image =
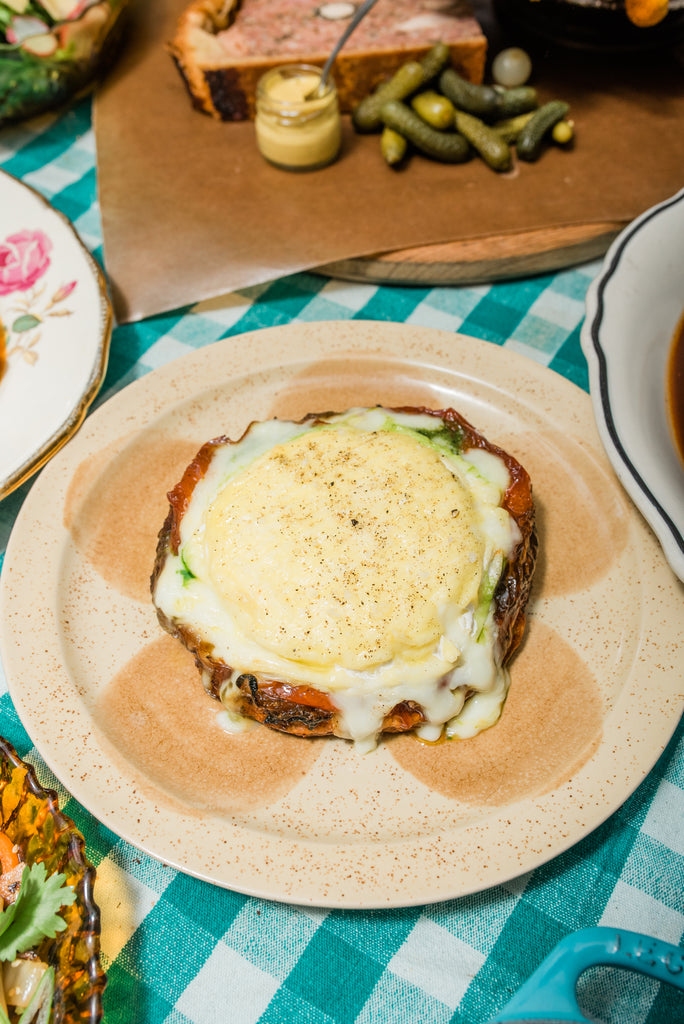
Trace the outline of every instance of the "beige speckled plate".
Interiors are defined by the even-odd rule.
[[[461,336],[409,326],[354,321],[282,326],[210,345],[133,383],[91,416],[77,436],[43,471],[24,505],[7,549],[0,594],[2,657],[13,700],[31,737],[58,778],[108,827],[151,854],[198,877],[249,893],[296,903],[354,908],[419,904],[476,891],[534,868],[577,842],[619,806],[649,771],[671,735],[681,713],[680,628],[684,613],[684,589],[664,560],[659,545],[613,475],[597,435],[589,397],[562,378],[513,352]],[[344,740],[299,740],[259,728],[236,737],[223,733],[189,655],[159,628],[147,592],[157,533],[167,510],[165,495],[202,441],[224,432],[236,437],[252,418],[298,417],[308,412],[376,403],[452,406],[527,465],[534,482],[542,546],[526,641],[513,662],[511,692],[499,724],[472,740],[427,746],[409,736],[394,737],[363,758]]]

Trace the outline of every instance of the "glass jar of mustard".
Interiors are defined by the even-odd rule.
[[[306,64],[291,64],[270,69],[260,80],[257,87],[255,125],[257,144],[261,153],[270,163],[287,170],[304,171],[324,167],[337,157],[341,143],[341,121],[335,85],[329,77],[320,95],[310,96],[321,81],[321,68]]]

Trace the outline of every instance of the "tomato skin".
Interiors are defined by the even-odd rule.
[[[4,874],[10,871],[19,864],[19,858],[17,853],[14,849],[14,845],[11,839],[4,833],[0,831],[0,864],[2,867],[2,873]]]
[[[258,688],[272,698],[285,700],[291,703],[317,708],[327,711],[336,711],[337,709],[326,693],[305,685],[293,685],[282,682],[261,682]]]

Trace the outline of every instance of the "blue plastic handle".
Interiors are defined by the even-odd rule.
[[[505,1024],[516,1021],[550,1020],[575,1024],[583,1024],[588,1020],[580,1011],[576,998],[576,985],[581,974],[589,967],[603,965],[634,970],[684,990],[684,950],[663,941],[637,933],[605,927],[595,927],[581,930],[566,936],[554,949],[503,1010],[489,1024]]]

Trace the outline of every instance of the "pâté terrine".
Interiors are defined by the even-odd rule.
[[[301,62],[323,65],[359,4],[350,0],[195,0],[184,10],[169,48],[196,108],[222,121],[240,121],[254,117],[256,88],[259,78],[274,65]],[[486,39],[466,0],[379,0],[349,37],[335,62],[334,75],[342,112],[348,112],[405,61],[422,57],[437,41],[448,43],[454,68],[471,82],[482,82],[486,56]]]

